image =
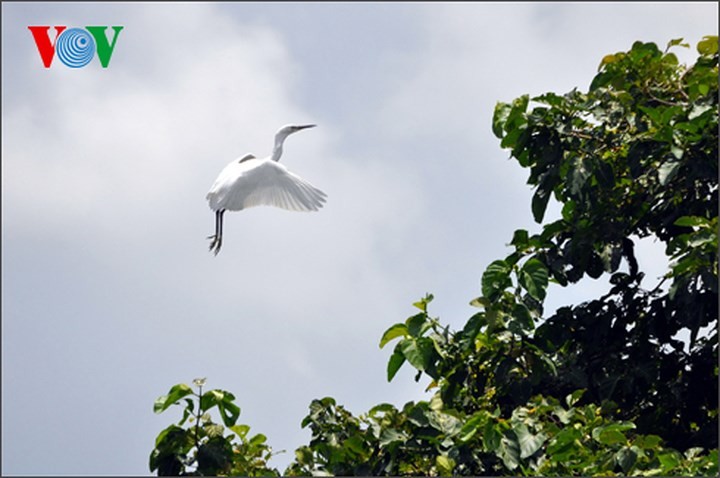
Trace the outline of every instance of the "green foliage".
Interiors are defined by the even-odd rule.
[[[663,446],[663,440],[657,435],[637,435],[634,423],[611,420],[603,409],[593,404],[577,406],[576,393],[567,397],[566,406],[553,398],[538,396],[514,410],[508,418],[501,417],[499,411],[482,410],[469,416],[444,408],[437,396],[429,402],[408,403],[400,410],[389,404],[377,405],[368,414],[355,417],[330,398],[314,401],[303,424],[310,427],[313,437],[309,445],[296,450],[296,460],[287,471],[286,475],[411,475],[434,476],[465,475],[568,476],[572,475],[715,476],[718,470],[717,449],[706,455],[699,449],[690,449],[684,455]]]
[[[717,324],[718,98],[717,37],[705,37],[698,45],[699,59],[690,69],[680,65],[670,48],[683,45],[681,40],[672,40],[664,53],[651,43],[636,42],[630,51],[605,56],[587,94],[575,90],[562,96],[551,93],[496,106],[492,129],[522,166],[530,169],[528,183],[536,187],[532,206],[536,221],[541,222],[550,196],[562,203],[562,218],[544,226],[542,233],[531,236],[525,231],[516,232],[513,257],[530,257],[546,264],[552,281],[565,286],[587,276],[595,278],[609,272],[612,288],[606,296],[574,307],[561,308],[534,332],[533,343],[551,356],[561,373],[539,392],[563,392],[586,387],[591,401],[614,400],[627,418],[636,419],[640,429],[664,434],[674,446],[717,447],[717,370],[717,332],[702,336],[701,329]],[[650,291],[640,287],[644,277],[635,259],[633,238],[652,236],[665,243],[671,269]],[[684,329],[691,331],[688,352],[677,334]],[[661,286],[670,279],[669,293]],[[624,258],[628,273],[620,270]]]
[[[409,403],[400,410],[389,404],[381,404],[374,407],[365,415],[356,418],[331,398],[313,401],[310,407],[310,413],[302,423],[312,431],[312,439],[309,445],[296,450],[296,460],[285,473],[289,475],[427,475],[445,475],[456,474],[458,470],[464,470],[468,474],[475,474],[482,469],[482,457],[487,453],[474,447],[474,443],[463,443],[458,439],[463,432],[462,419],[456,412],[443,409],[441,401],[436,398],[429,402]]]
[[[160,396],[154,403],[154,413],[160,413],[173,406],[183,406],[183,416],[177,425],[173,424],[161,431],[156,439],[155,447],[150,456],[150,472],[157,471],[159,476],[213,475],[218,476],[280,476],[277,470],[269,468],[268,461],[272,456],[272,449],[266,443],[266,436],[259,434],[249,437],[250,426],[237,423],[241,409],[234,403],[235,397],[231,393],[221,390],[212,390],[202,393],[202,388],[206,379],[195,379],[194,384],[199,388],[197,394],[189,385],[181,384],[173,386],[167,395]],[[223,424],[214,423],[210,413],[213,408],[217,409]],[[187,422],[187,428],[182,427]],[[231,432],[226,437],[226,431]]]
[[[302,425],[311,431],[310,443],[297,449],[285,475],[469,475],[556,476],[561,475],[718,476],[718,38],[706,37],[697,45],[698,59],[690,68],[680,64],[670,49],[688,46],[680,39],[671,40],[664,52],[652,43],[636,42],[629,51],[605,56],[587,92],[549,93],[533,98],[526,96],[496,106],[491,129],[522,167],[529,170],[528,183],[535,188],[530,207],[542,230],[535,235],[521,228],[513,233],[511,254],[490,264],[481,276],[481,295],[470,302],[478,310],[455,332],[428,313],[432,294],[413,304],[418,311],[404,321],[390,326],[380,339],[379,348],[395,343],[386,368],[389,382],[406,363],[415,370],[415,381],[427,376],[432,399],[403,405],[381,404],[356,417],[330,397],[313,401]],[[185,400],[183,420],[161,432],[151,459],[151,469],[180,475],[197,462],[195,473],[277,474],[265,464],[271,453],[262,438],[246,440],[247,427],[234,425],[240,413],[229,393],[195,394],[187,385],[177,385],[155,402],[156,413]],[[607,273],[610,291],[599,298],[546,313],[543,304],[551,283],[566,288],[586,277],[596,279]],[[666,274],[648,287],[633,250],[636,238],[652,237],[664,244],[669,267]],[[204,420],[207,408],[217,406],[224,424],[242,438],[239,445],[223,437],[223,427]],[[550,198],[561,203],[561,217],[543,224]],[[186,420],[195,418],[195,427],[181,428]]]

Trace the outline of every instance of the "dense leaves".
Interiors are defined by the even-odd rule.
[[[593,404],[576,406],[582,390],[568,396],[563,403],[553,398],[537,396],[515,410],[505,419],[498,410],[490,411],[485,409],[468,416],[453,410],[444,409],[437,395],[428,402],[408,403],[400,410],[389,404],[378,405],[364,415],[355,417],[329,397],[311,403],[311,412],[303,423],[311,429],[313,437],[309,445],[297,449],[295,461],[285,473],[289,475],[425,475],[434,476],[469,475],[556,476],[614,474],[660,476],[716,476],[718,471],[717,449],[708,454],[696,447],[683,454],[664,446],[663,439],[656,435],[638,435],[634,423],[612,420],[603,408]]]
[[[532,205],[536,220],[542,221],[549,196],[562,203],[562,218],[544,227],[542,233],[514,243],[517,253],[535,258],[547,265],[552,280],[562,285],[610,272],[612,287],[606,296],[575,307],[561,308],[536,330],[534,343],[553,357],[562,372],[547,389],[565,392],[587,387],[591,401],[614,400],[626,418],[636,419],[640,430],[663,434],[673,446],[717,448],[717,330],[701,333],[717,322],[718,100],[717,37],[707,37],[698,45],[699,59],[691,68],[682,67],[673,53],[660,51],[655,44],[636,42],[630,51],[605,56],[588,93],[573,91],[561,97],[552,93],[529,99],[525,96],[511,104],[497,104],[493,131],[524,167],[530,168],[529,184],[537,187]],[[672,266],[663,279],[646,289],[634,253],[634,239],[651,236],[664,243]],[[689,344],[683,343],[679,332],[689,330]],[[682,43],[673,39],[668,48]],[[669,292],[662,284],[671,280]],[[628,272],[620,269],[624,261]]]

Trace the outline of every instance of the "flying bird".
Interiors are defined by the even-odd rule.
[[[207,237],[212,241],[209,248],[217,256],[222,245],[223,214],[227,211],[237,211],[251,207],[264,205],[278,207],[293,211],[316,211],[322,207],[327,197],[325,193],[290,171],[279,162],[283,149],[284,141],[288,136],[301,130],[314,127],[314,123],[307,125],[288,125],[281,128],[275,135],[274,146],[271,156],[260,159],[249,153],[233,161],[223,169],[206,195],[210,207],[215,213],[215,234]]]

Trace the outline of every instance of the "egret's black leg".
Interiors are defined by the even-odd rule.
[[[219,224],[219,234],[220,240],[222,240],[223,230],[223,215],[225,211],[226,210],[220,210],[216,215],[216,224]]]
[[[222,243],[223,213],[224,215],[225,209],[216,211],[215,235],[207,237],[212,240],[209,249],[211,251],[216,255],[219,253]]]

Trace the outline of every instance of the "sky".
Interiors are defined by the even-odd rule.
[[[532,220],[527,173],[502,149],[491,131],[492,109],[521,95],[587,89],[604,54],[628,50],[636,39],[664,46],[680,36],[693,45],[705,35],[717,34],[717,3],[168,3],[2,3],[2,475],[148,475],[148,458],[158,432],[182,417],[178,408],[154,415],[152,402],[176,384],[207,376],[207,387],[232,391],[242,411],[240,418],[280,453],[271,463],[282,471],[311,434],[299,426],[312,399],[331,396],[356,415],[384,401],[397,405],[430,398],[407,365],[388,384],[385,369],[392,347],[379,349],[379,339],[387,328],[415,313],[411,304],[430,292],[435,296],[429,313],[458,330],[475,311],[468,303],[480,294],[480,276],[489,262],[506,257],[514,229],[541,230]],[[225,214],[224,247],[217,258],[207,251],[215,220],[204,196],[223,166],[246,153],[269,155],[276,130],[287,123],[319,125],[288,138],[282,163],[329,195],[323,210],[304,214],[264,206]],[[56,58],[46,70],[29,30],[30,25],[123,26],[107,69],[94,60],[84,68],[68,68]],[[551,285],[546,308],[578,302],[607,292],[607,276],[565,289]],[[650,283],[667,270],[662,246],[646,239],[636,251]],[[694,47],[676,52],[685,64],[697,58]],[[560,209],[550,205],[548,219]]]

